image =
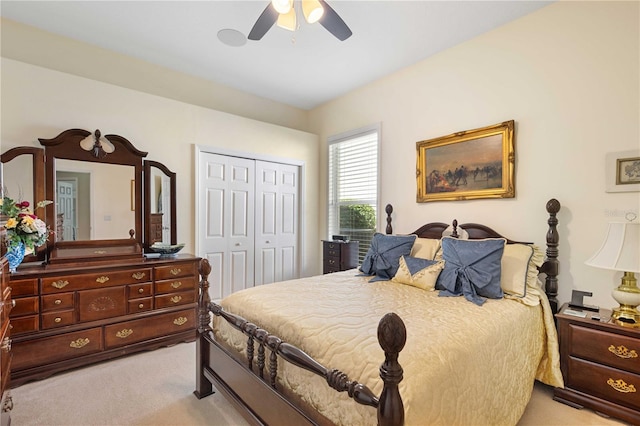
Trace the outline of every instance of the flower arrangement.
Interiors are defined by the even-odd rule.
[[[6,232],[6,244],[9,249],[13,249],[22,242],[28,252],[33,252],[35,248],[43,245],[46,241],[50,232],[45,222],[38,218],[30,208],[30,204],[28,201],[16,202],[12,199],[6,196],[0,199],[0,214],[6,216],[7,220],[5,224]],[[53,202],[46,200],[37,203],[36,209],[41,208]]]

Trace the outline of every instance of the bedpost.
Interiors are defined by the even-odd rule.
[[[398,357],[399,353],[403,348],[406,342],[406,329],[404,323],[396,313],[387,313],[380,321],[378,327],[378,341],[385,353],[385,360],[380,369],[380,376],[384,383],[383,389],[379,399],[378,412],[378,426],[400,426],[404,424],[404,407],[398,387],[399,382],[403,380],[403,370],[401,366],[398,362]]]
[[[208,277],[211,271],[210,262],[206,259],[201,259],[198,268],[200,276],[199,289],[198,306],[197,310],[198,324],[196,344],[196,389],[194,393],[197,398],[200,399],[214,393],[212,384],[204,375],[203,367],[209,364],[208,359],[207,344],[203,342],[204,334],[211,330],[211,318],[209,310],[210,298],[208,290],[209,286]]]
[[[558,281],[557,277],[559,273],[558,249],[559,237],[557,230],[558,221],[556,215],[559,211],[561,207],[560,202],[556,199],[550,199],[546,205],[546,209],[549,214],[548,223],[549,227],[546,236],[546,246],[547,246],[545,263],[541,267],[540,271],[546,274],[545,285],[545,291],[548,297],[551,306],[554,313],[557,312],[558,304],[557,296],[558,292]]]
[[[386,234],[389,235],[393,234],[392,221],[391,215],[393,211],[393,207],[391,204],[387,204],[385,208],[385,211],[387,215],[386,220],[387,223],[386,228]]]

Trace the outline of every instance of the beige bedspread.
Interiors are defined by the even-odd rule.
[[[395,312],[402,318],[407,328],[407,344],[398,358],[405,372],[400,388],[406,411],[405,422],[409,425],[439,424],[443,425],[516,424],[529,401],[535,378],[554,386],[562,386],[555,327],[546,296],[541,295],[541,305],[533,307],[511,300],[488,300],[481,308],[460,297],[438,297],[438,293],[388,281],[369,283],[367,277],[356,277],[356,269],[339,273],[265,285],[236,293],[222,300],[223,309],[241,316],[302,349],[328,368],[336,368],[380,394],[382,385],[378,370],[385,356],[377,341],[377,325],[384,313]],[[337,425],[376,425],[376,409],[362,406],[329,388],[323,379],[291,365],[282,370],[282,360],[279,364],[279,380]],[[215,337],[242,352],[246,345],[246,337],[216,316],[214,323]]]

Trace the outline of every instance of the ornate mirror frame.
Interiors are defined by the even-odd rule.
[[[0,155],[0,163],[4,164],[9,162],[22,155],[32,155],[32,173],[33,197],[32,202],[35,203],[46,199],[45,192],[45,172],[44,168],[45,160],[45,153],[44,149],[35,147],[28,147],[24,146],[10,149]],[[35,253],[25,256],[24,262],[44,261],[46,257],[47,246],[46,244],[36,249]]]
[[[145,249],[147,249],[157,240],[154,236],[153,224],[151,219],[154,212],[152,208],[153,204],[152,199],[152,182],[154,174],[152,168],[158,168],[169,180],[169,191],[170,201],[168,209],[170,217],[169,231],[170,233],[170,244],[174,245],[177,244],[177,224],[176,215],[177,211],[176,204],[176,173],[171,171],[161,163],[150,160],[144,160],[144,214],[145,222],[144,220]]]
[[[135,227],[129,231],[130,238],[103,240],[69,241],[59,241],[54,232],[50,235],[48,245],[49,249],[48,258],[49,263],[67,263],[117,259],[137,258],[142,257],[143,230],[142,205],[143,159],[148,154],[137,149],[126,139],[117,135],[106,135],[102,137],[98,129],[93,134],[93,142],[87,144],[87,139],[93,133],[82,129],[69,129],[52,139],[39,138],[40,143],[45,147],[45,198],[55,202],[46,207],[46,223],[53,228],[57,222],[56,207],[56,160],[60,159],[120,165],[132,166],[134,171],[134,181],[132,185],[132,206],[135,213]],[[105,138],[109,144],[104,143]]]

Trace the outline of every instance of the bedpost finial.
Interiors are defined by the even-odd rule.
[[[204,277],[208,277],[211,271],[211,266],[209,261],[205,258],[204,258],[200,260],[199,265],[199,271],[200,275]]]
[[[561,206],[560,202],[557,199],[553,198],[547,202],[546,207],[547,212],[551,214],[555,214],[559,212]]]
[[[403,348],[406,342],[406,328],[401,318],[397,314],[393,313],[387,313],[380,321],[378,327],[378,338],[381,348],[387,353],[399,353]]]

